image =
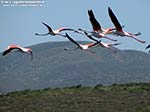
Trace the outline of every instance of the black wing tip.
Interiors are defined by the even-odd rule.
[[[42,24],[46,26],[50,26],[48,24],[42,21]]]
[[[112,12],[111,8],[108,8],[108,11],[109,15],[113,13]]]
[[[92,9],[88,9],[88,12],[93,12]]]
[[[47,28],[48,26],[49,25],[44,22],[41,23],[46,26]]]
[[[46,23],[42,21],[41,23],[44,25],[46,25]]]
[[[150,44],[145,48],[146,49],[150,48]]]
[[[64,34],[68,37],[69,36],[68,33],[66,33]]]
[[[66,36],[69,40],[71,38],[68,33],[65,33]]]
[[[111,16],[113,13],[112,9],[109,7],[108,6],[108,11]]]
[[[42,24],[45,24],[45,22],[41,21]]]
[[[3,52],[2,55],[3,56],[7,55]]]
[[[70,37],[68,33],[66,33],[66,37],[71,41],[74,43],[76,42]]]
[[[94,16],[94,14],[91,8],[90,10],[89,8],[88,12],[89,16]]]
[[[53,32],[51,26],[50,26],[44,22],[41,23],[48,28],[49,32]]]
[[[5,56],[7,53],[5,50],[2,54],[2,56]]]
[[[109,13],[111,11],[112,13],[112,10],[109,5],[108,9]]]

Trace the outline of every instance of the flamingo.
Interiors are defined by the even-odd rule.
[[[78,45],[76,46],[82,50],[86,50],[92,53],[96,53],[90,50],[89,49],[89,48],[94,46],[100,43],[98,42],[100,41],[96,42],[92,43],[94,42],[86,44],[80,44],[78,43],[73,39],[66,33],[66,37],[73,43],[76,45]]]
[[[100,24],[96,19],[92,10],[88,10],[89,19],[92,25],[93,29],[93,31],[87,31],[83,29],[79,28],[78,31],[75,32],[78,33],[83,34],[80,32],[84,32],[85,34],[85,32],[90,33],[90,35],[95,37],[98,38],[104,38],[108,39],[112,41],[118,41],[114,39],[112,39],[110,38],[105,36],[106,34],[110,34],[114,31],[112,30],[116,30],[116,28],[111,28],[103,29]]]
[[[52,36],[59,35],[65,37],[67,37],[59,32],[70,30],[68,31],[76,31],[74,29],[68,28],[60,28],[55,30],[51,30],[53,29],[48,25],[46,23],[42,22],[43,25],[47,27],[48,31],[48,33],[44,34],[35,33],[35,35],[39,36],[43,36],[52,35]]]
[[[112,49],[113,46],[120,45],[122,43],[107,43],[101,42],[101,43],[104,47],[105,48],[109,49],[110,50],[115,53],[118,51]]]
[[[98,32],[104,34],[111,34],[113,30],[116,30],[116,28],[111,28],[103,29],[100,24],[96,19],[92,10],[88,10],[89,19],[93,29],[93,31]]]
[[[116,28],[116,32],[115,30],[114,35],[121,36],[123,37],[124,36],[130,37],[138,41],[138,42],[145,43],[145,41],[140,40],[135,37],[141,35],[141,33],[139,32],[135,34],[128,32],[123,31],[123,30],[117,18],[110,7],[108,7],[108,11],[110,18],[112,22]]]
[[[28,48],[26,48],[16,45],[9,45],[5,51],[4,49],[4,53],[3,51],[2,56],[4,56],[8,54],[12,51],[16,49],[17,50],[23,53],[29,53],[31,56],[31,60],[33,60],[33,56],[32,49]]]
[[[122,44],[120,43],[105,43],[100,40],[100,41],[97,40],[90,35],[89,36],[87,32],[84,32],[86,36],[90,39],[94,41],[99,42],[99,44],[98,42],[99,46],[106,48],[114,52],[115,53],[118,51],[113,50],[112,47],[118,45]]]
[[[105,36],[106,34],[110,34],[114,31],[112,30],[116,30],[116,28],[111,28],[103,29],[100,24],[96,19],[92,10],[88,10],[89,19],[92,25],[93,29],[93,31],[87,31],[83,29],[79,28],[79,29],[73,32],[78,33],[79,33],[83,35],[85,32],[90,33],[90,35],[95,37],[98,38],[105,38],[112,41],[118,41],[114,39],[112,39],[110,38]],[[123,25],[122,27],[124,27]]]
[[[91,31],[87,31],[83,29],[79,28],[78,31],[79,32],[75,31],[77,32],[75,33],[80,33],[80,35],[82,31],[85,35],[85,33],[89,33],[90,36],[93,36],[97,38],[105,38],[112,41],[118,41],[116,39],[112,39],[106,36],[105,35],[105,34],[93,31],[89,32]]]

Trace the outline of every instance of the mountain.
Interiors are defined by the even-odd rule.
[[[98,84],[109,85],[116,83],[142,82],[150,82],[150,55],[146,53],[140,51],[130,50],[121,50],[115,49],[119,52],[113,53],[107,49],[100,47],[91,48],[96,52],[95,54],[85,51],[79,50],[72,50],[77,47],[70,42],[46,42],[48,43],[43,43],[35,45],[28,47],[32,48],[34,57],[32,62],[30,58],[30,55],[17,52],[9,54],[6,56],[0,56],[0,93],[4,93],[21,90],[28,89],[39,89],[48,88],[65,87],[77,85],[81,84],[84,86],[93,86]],[[69,50],[64,50],[66,48]]]

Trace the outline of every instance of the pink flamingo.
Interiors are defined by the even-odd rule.
[[[100,41],[96,42],[92,43],[94,42],[86,44],[80,44],[78,43],[73,39],[66,33],[66,37],[73,43],[76,45],[78,45],[76,46],[82,50],[86,50],[92,53],[96,53],[92,51],[89,49],[89,48],[94,46],[100,43],[98,42]]]
[[[107,29],[102,28],[100,24],[96,19],[92,10],[88,10],[89,19],[93,28],[93,31],[98,32],[104,34],[111,34],[113,30],[116,30],[116,28],[105,28]]]
[[[29,48],[24,48],[20,46],[16,45],[9,45],[5,51],[4,49],[4,53],[3,51],[2,56],[4,56],[11,52],[12,51],[16,49],[17,50],[23,53],[29,53],[31,56],[31,60],[33,60],[33,54],[31,49]]]
[[[131,33],[123,31],[123,30],[117,18],[113,12],[110,7],[108,7],[108,11],[110,18],[112,22],[116,28],[116,32],[115,30],[114,35],[121,36],[123,37],[124,36],[130,37],[142,43],[145,43],[145,41],[140,40],[135,37],[142,34],[140,32],[136,34]]]
[[[60,28],[55,30],[51,30],[53,29],[48,25],[46,23],[42,22],[43,25],[47,27],[48,31],[48,33],[44,34],[35,33],[35,35],[39,36],[43,36],[52,35],[52,36],[59,35],[65,37],[65,35],[64,35],[59,32],[70,30],[68,31],[74,31],[74,29],[68,28]]]

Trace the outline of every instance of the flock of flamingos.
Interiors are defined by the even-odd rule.
[[[115,42],[116,40],[106,36],[108,35],[112,35],[124,37],[128,37],[132,38],[141,43],[146,43],[146,41],[141,40],[136,37],[142,34],[139,32],[134,34],[134,33],[127,32],[123,30],[123,26],[119,22],[117,18],[110,7],[108,7],[108,13],[111,20],[114,25],[114,27],[113,28],[109,28],[103,29],[99,22],[96,19],[92,10],[88,10],[89,19],[91,23],[93,29],[92,31],[88,31],[81,28],[77,29],[67,28],[61,28],[54,30],[48,25],[46,23],[42,22],[43,25],[48,29],[48,33],[45,34],[35,33],[35,35],[40,36],[48,36],[46,35],[56,36],[58,35],[69,39],[69,41],[70,41],[78,47],[76,48],[80,48],[79,49],[88,51],[92,53],[96,53],[89,48],[96,46],[100,46],[108,49],[114,52],[114,53],[116,52],[113,48],[112,46],[118,45],[121,43],[105,43],[98,39],[104,38]],[[60,33],[65,31],[72,31],[79,34],[84,35],[93,41],[93,42],[85,44],[81,44],[76,41],[66,33],[64,34]],[[9,45],[7,48],[2,54],[4,56],[15,50],[19,51],[23,53],[29,53],[31,55],[31,59],[33,59],[33,55],[32,50],[31,48],[25,48],[18,45]],[[145,47],[147,48],[146,49],[150,48],[150,45],[149,45]],[[65,50],[67,50],[66,48]]]

